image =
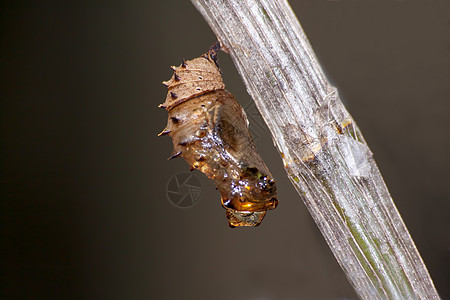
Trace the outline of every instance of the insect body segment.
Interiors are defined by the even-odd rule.
[[[174,74],[170,80],[164,83],[169,88],[166,100],[161,106],[169,111],[168,125],[159,135],[168,135],[172,138],[174,149],[171,157],[183,157],[193,169],[198,169],[214,181],[221,195],[222,206],[226,209],[226,214],[230,227],[245,226],[258,226],[264,217],[267,210],[274,209],[278,203],[276,196],[276,184],[266,165],[256,151],[248,129],[245,113],[232,94],[226,91],[216,61],[218,45],[211,48],[204,56],[187,61],[183,61],[180,66],[174,68]]]

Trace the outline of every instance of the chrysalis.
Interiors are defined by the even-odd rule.
[[[170,159],[177,157],[183,157],[191,167],[191,170],[198,169],[214,181],[221,195],[222,206],[226,209],[226,215],[230,227],[245,226],[258,226],[264,218],[267,210],[276,208],[277,204],[275,182],[267,167],[256,150],[248,129],[248,122],[244,111],[232,94],[225,89],[217,62],[217,54],[221,44],[216,43],[202,56],[191,60],[183,61],[179,67],[172,67],[174,74],[169,81],[163,82],[168,88],[167,99],[159,106],[166,109],[169,115],[167,127],[158,135],[169,135],[173,141],[174,149]]]

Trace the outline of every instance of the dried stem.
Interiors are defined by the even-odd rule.
[[[289,4],[283,0],[192,0],[222,43],[228,50],[260,112],[269,127],[277,147],[282,156],[289,177],[303,200],[349,280],[362,299],[439,299],[431,278],[391,198],[370,151],[359,129],[341,102],[337,91],[328,83],[307,39]]]

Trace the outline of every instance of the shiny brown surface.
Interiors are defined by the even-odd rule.
[[[258,226],[264,217],[266,210],[274,209],[277,205],[275,181],[256,149],[247,126],[247,118],[244,111],[231,93],[225,90],[215,59],[216,50],[212,48],[208,53],[196,59],[185,61],[178,67],[174,68],[174,74],[168,82],[164,82],[169,89],[166,101],[161,106],[166,108],[169,112],[168,124],[162,132],[172,137],[174,147],[172,157],[183,157],[191,167],[191,170],[197,169],[214,181],[221,195],[222,206],[228,211],[226,215],[228,219],[230,227],[247,226]]]

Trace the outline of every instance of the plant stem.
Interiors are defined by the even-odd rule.
[[[192,0],[221,42],[228,50],[251,95],[269,128],[278,149],[283,159],[286,171],[349,280],[362,299],[439,299],[436,289],[412,239],[396,208],[373,158],[372,154],[356,124],[341,102],[336,89],[329,84],[299,23],[288,3],[282,0]]]

